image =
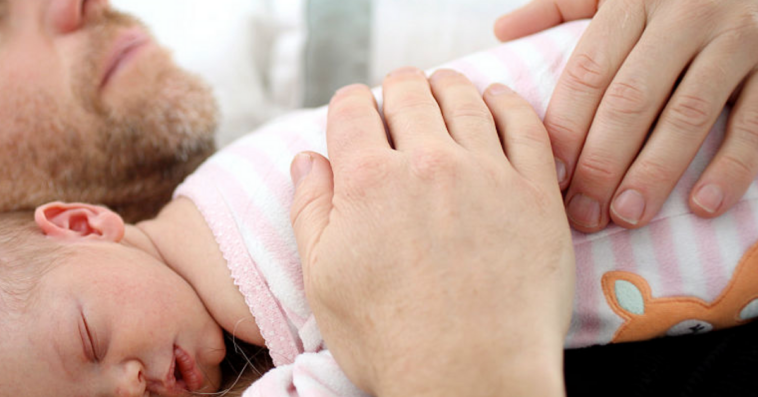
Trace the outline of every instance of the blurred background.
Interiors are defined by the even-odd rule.
[[[218,137],[219,148],[269,120],[292,109],[325,105],[338,87],[353,83],[379,84],[386,73],[397,67],[411,65],[426,69],[464,55],[498,45],[492,30],[497,17],[529,1],[527,0],[189,0],[110,0],[114,7],[135,14],[151,27],[158,40],[173,50],[176,59],[182,66],[201,75],[213,86],[222,110],[222,120]]]

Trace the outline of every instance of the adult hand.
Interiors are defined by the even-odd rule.
[[[304,267],[306,291],[326,343],[350,379],[365,391],[380,396],[487,396],[511,392],[515,395],[562,395],[562,345],[571,315],[574,264],[573,249],[546,130],[530,105],[504,86],[493,86],[483,97],[464,76],[452,71],[439,71],[429,81],[418,69],[402,69],[390,75],[384,82],[384,113],[393,144],[389,141],[371,92],[364,86],[350,86],[338,92],[330,103],[327,136],[331,163],[316,154],[300,154],[292,164],[293,179],[298,185],[291,215]]]
[[[725,105],[731,100],[734,104],[723,145],[693,188],[690,197],[690,208],[701,217],[714,217],[723,214],[741,198],[758,172],[758,0],[534,0],[523,8],[501,18],[494,27],[500,40],[510,40],[571,20],[594,17],[567,65],[553,96],[545,120],[559,164],[562,188],[568,188],[566,199],[568,213],[573,226],[585,232],[596,231],[606,226],[610,219],[627,228],[643,227],[656,215],[694,157]]]

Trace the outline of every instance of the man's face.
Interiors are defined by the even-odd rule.
[[[133,18],[111,10],[106,0],[0,0],[0,211],[27,209],[51,200],[83,201],[104,204],[125,212],[128,218],[150,215],[169,198],[174,187],[212,152],[217,110],[208,88],[195,77],[178,68],[165,50],[157,45],[144,27]]]

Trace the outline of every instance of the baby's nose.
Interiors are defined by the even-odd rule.
[[[122,365],[117,371],[115,375],[116,379],[115,386],[115,397],[133,397],[138,396],[143,397],[147,395],[146,382],[144,375],[144,369],[141,363],[136,360],[131,360]]]

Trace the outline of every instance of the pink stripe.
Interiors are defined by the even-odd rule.
[[[575,37],[577,41],[580,40],[590,23],[590,21],[577,21],[569,23],[563,25],[567,32]]]
[[[289,185],[281,182],[284,180],[289,180],[290,176],[284,174],[278,170],[278,167],[268,153],[262,150],[258,142],[251,142],[254,144],[244,146],[234,145],[225,150],[225,155],[233,154],[237,157],[235,159],[246,163],[246,168],[256,172],[261,178],[264,184],[273,194],[276,198],[277,203],[288,209],[291,204],[293,195],[293,191]],[[217,171],[225,175],[227,172],[222,169]]]
[[[300,352],[296,336],[292,334],[276,299],[268,287],[267,283],[250,254],[245,247],[239,228],[228,208],[226,197],[221,196],[217,179],[213,177],[216,166],[207,161],[200,172],[193,174],[187,182],[178,189],[177,194],[191,198],[198,207],[212,231],[233,275],[240,290],[245,297],[265,339],[276,366],[291,363]],[[290,335],[285,339],[278,339],[283,335]]]
[[[654,254],[658,265],[658,271],[661,276],[662,288],[658,293],[668,295],[674,295],[681,292],[683,288],[683,281],[678,258],[674,249],[675,244],[672,230],[669,219],[665,219],[652,223],[649,227],[650,236],[652,241]]]
[[[701,162],[709,163],[715,156],[717,151],[720,146],[723,136],[719,130],[720,124],[717,122],[704,141],[701,150],[696,157],[694,161],[701,163],[699,167],[691,164],[687,169],[677,185],[675,189],[674,195],[680,197],[688,205],[689,201],[689,197],[692,190],[703,171],[703,166]]]
[[[577,332],[567,344],[571,347],[575,347],[591,345],[597,343],[599,336],[601,323],[598,316],[600,304],[598,297],[598,281],[595,276],[597,271],[593,251],[593,243],[589,241],[583,244],[575,245],[576,265],[576,288],[574,310],[574,320],[579,324],[576,328]]]
[[[620,230],[618,232],[614,233],[609,236],[612,249],[615,261],[614,269],[633,273],[637,274],[637,264],[635,260],[630,231]]]
[[[512,88],[525,98],[529,102],[530,102],[540,116],[544,117],[546,110],[543,105],[541,95],[536,89],[539,85],[534,74],[524,59],[522,54],[514,49],[512,45],[507,45],[496,48],[493,52],[502,62],[504,66],[509,72],[512,78],[513,84]]]
[[[477,88],[481,92],[482,92],[493,83],[492,79],[482,72],[481,68],[474,64],[464,59],[450,63],[448,66],[458,71],[466,76]]]
[[[723,286],[727,284],[729,280],[724,275],[724,261],[721,255],[713,222],[699,218],[691,215],[690,222],[698,246],[692,249],[697,249],[704,273],[704,278],[711,281],[706,284],[707,292],[710,297],[715,297],[719,295]],[[679,197],[688,206],[690,194],[702,171],[702,165],[699,167],[691,165],[681,179],[672,197]],[[698,162],[706,162],[714,157],[722,138],[717,132],[718,125],[709,134],[703,143],[703,147],[696,158]]]
[[[288,278],[297,281],[293,284],[301,290],[305,289],[302,284],[302,266],[298,257],[296,247],[291,247],[287,239],[283,238],[282,233],[288,233],[290,230],[285,230],[270,222],[264,211],[240,185],[238,180],[232,178],[225,169],[211,162],[213,168],[207,171],[215,176],[215,183],[224,194],[224,198],[228,203],[229,207],[237,209],[239,218],[245,221],[246,230],[265,247],[281,270],[285,272]],[[306,320],[298,315],[289,307],[281,306],[297,327],[301,326]],[[267,185],[274,191],[282,191],[281,187],[277,186],[276,182],[282,179],[264,179],[272,184]],[[288,209],[292,200],[291,196],[281,203]],[[274,170],[271,168],[250,168],[251,172],[258,170]],[[257,153],[256,161],[265,162],[262,158],[263,154]]]

